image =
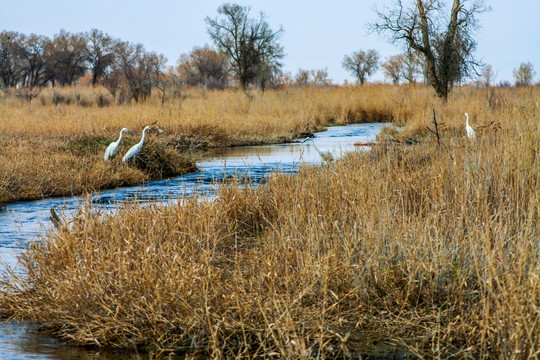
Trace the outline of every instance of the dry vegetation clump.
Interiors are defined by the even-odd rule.
[[[468,112],[501,122],[501,130],[485,130],[472,142],[464,136],[462,120],[448,121],[441,146],[429,136],[415,146],[405,147],[385,142],[366,153],[354,153],[337,162],[320,167],[303,167],[296,176],[275,174],[257,189],[228,183],[211,203],[186,198],[177,205],[127,206],[113,216],[85,210],[27,250],[21,260],[25,270],[23,276],[15,274],[3,282],[0,303],[4,316],[35,319],[60,338],[84,345],[201,354],[215,358],[299,357],[356,357],[377,351],[376,343],[398,343],[409,352],[428,358],[485,358],[531,359],[540,355],[540,197],[540,162],[540,134],[538,98],[523,97],[516,107],[483,111],[481,104]],[[451,104],[437,108],[441,117],[471,106]]]
[[[70,196],[114,187],[134,185],[153,179],[176,175],[196,170],[193,160],[155,140],[145,145],[135,167],[121,163],[121,156],[107,162],[103,160],[103,149],[114,139],[101,136],[82,136],[70,139],[66,137],[53,136],[31,137],[26,138],[21,136],[9,138],[3,135],[0,139],[0,204],[15,201],[37,199],[56,196]],[[122,151],[127,151],[129,145],[139,141],[128,139],[119,145]]]
[[[148,174],[152,174],[153,178],[163,178],[177,175],[188,172],[196,171],[197,168],[192,159],[187,154],[178,152],[178,151],[164,143],[150,139],[149,141],[145,142],[145,145],[135,160],[136,167]]]
[[[177,174],[180,167],[184,171],[193,169],[193,158],[190,165],[184,163],[192,149],[287,142],[311,132],[324,129],[327,125],[369,121],[405,121],[403,116],[409,112],[401,106],[395,107],[393,101],[396,91],[393,87],[375,86],[366,88],[288,89],[256,93],[250,99],[242,92],[232,90],[220,91],[187,90],[179,97],[168,96],[163,104],[161,94],[154,94],[149,101],[139,104],[115,105],[105,89],[80,87],[44,89],[30,102],[3,91],[0,96],[0,203],[51,196],[78,194],[108,187],[137,184],[150,178]],[[126,127],[138,133],[147,125],[156,124],[165,131],[158,139],[168,146],[157,146],[162,153],[147,164],[137,163],[142,172],[121,167],[115,163],[107,164],[102,161],[102,155],[108,143],[117,139],[120,129]],[[120,155],[138,140],[136,135],[125,136],[121,144]],[[171,149],[176,149],[181,155],[174,155]],[[164,160],[173,162],[164,165]],[[418,93],[426,93],[419,88]]]
[[[103,88],[99,87],[66,87],[64,88],[57,88],[41,93],[37,100],[44,106],[51,105],[77,105],[83,107],[104,107],[114,104],[114,97]]]

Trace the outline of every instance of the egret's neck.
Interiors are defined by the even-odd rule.
[[[122,138],[124,130],[121,130],[119,137],[117,141],[118,142],[120,142]]]
[[[142,136],[140,143],[142,144],[143,143],[145,139],[146,133],[147,128],[146,127],[143,131]]]

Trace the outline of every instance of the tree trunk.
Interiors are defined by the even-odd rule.
[[[423,53],[426,59],[426,70],[429,83],[432,85],[436,92],[437,96],[447,103],[448,89],[445,83],[446,79],[442,79],[437,72],[437,68],[434,53],[433,55],[430,39],[428,18],[421,0],[417,0],[417,6],[420,16],[422,39],[422,46],[418,46],[414,49]],[[455,0],[459,3],[459,1]]]

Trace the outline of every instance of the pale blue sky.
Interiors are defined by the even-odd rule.
[[[96,28],[114,37],[136,43],[142,43],[148,51],[162,53],[169,59],[169,64],[174,65],[181,54],[190,52],[193,47],[211,43],[206,30],[205,16],[216,17],[218,6],[227,1],[207,0],[130,0],[94,0],[90,2],[59,0],[0,0],[0,30],[16,31],[26,34],[34,33],[51,37],[62,29],[72,32],[86,31]],[[253,17],[260,11],[265,12],[271,28],[275,30],[281,25],[285,31],[281,40],[285,50],[284,69],[294,75],[299,68],[311,70],[327,68],[330,77],[338,84],[353,77],[342,69],[341,63],[344,56],[360,49],[377,49],[383,60],[401,51],[375,34],[369,34],[365,25],[375,20],[374,6],[382,7],[394,0],[373,1],[349,0],[316,1],[276,0],[254,0],[250,1],[228,1],[251,6]],[[479,15],[481,27],[477,35],[478,45],[476,56],[482,61],[492,66],[497,75],[495,81],[507,80],[513,82],[512,71],[523,62],[532,62],[537,74],[534,81],[540,80],[540,0],[486,0],[487,4],[491,5],[493,11]],[[383,80],[383,75],[380,71],[369,80]]]

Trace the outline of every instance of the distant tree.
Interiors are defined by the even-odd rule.
[[[124,41],[119,41],[114,45],[115,60],[109,73],[105,76],[104,83],[105,86],[117,100],[119,103],[128,102],[134,97],[130,88],[136,88],[137,85],[133,79],[130,85],[130,80],[135,78],[134,72],[135,73],[139,59],[144,51],[142,44],[134,44]]]
[[[22,78],[23,76],[22,86],[32,88],[45,86],[54,76],[54,74],[48,70],[47,65],[46,52],[45,48],[50,41],[47,37],[32,34],[24,38],[21,47],[23,61]]]
[[[45,50],[47,69],[52,75],[53,82],[57,82],[61,85],[73,85],[76,80],[84,75],[86,71],[86,58],[85,54],[86,42],[82,34],[72,34],[61,29],[60,33],[55,35],[52,41],[47,42]]]
[[[228,66],[227,59],[225,55],[205,45],[204,47],[196,47],[188,54],[182,54],[178,61],[177,71],[181,82],[187,85],[196,86],[202,86],[210,89],[215,88],[223,89],[228,86]]]
[[[198,70],[195,64],[192,60],[189,54],[183,53],[177,61],[176,72],[178,81],[181,86],[205,86],[205,82]]]
[[[167,59],[161,54],[153,52],[146,52],[142,44],[134,44],[123,41],[118,41],[115,46],[115,50],[116,57],[110,73],[105,77],[104,84],[111,93],[120,103],[129,102],[134,99],[137,102],[144,102],[151,94],[152,88],[160,84],[163,79],[163,69]]]
[[[274,88],[278,85],[279,79],[281,72],[281,64],[277,64],[273,62],[261,62],[257,68],[257,75],[255,79],[254,83],[260,87],[263,91],[268,88]]]
[[[327,68],[322,69],[312,70],[313,81],[315,85],[320,86],[328,86],[332,84],[332,79],[329,78]]]
[[[295,84],[299,86],[308,86],[310,81],[310,71],[308,70],[303,69],[299,68],[294,78]]]
[[[143,50],[142,54],[137,59],[136,67],[130,72],[130,76],[126,78],[130,87],[131,97],[137,102],[144,102],[151,94],[152,88],[160,85],[163,75],[163,69],[167,60],[163,54],[158,54],[154,52],[147,52]]]
[[[93,29],[84,34],[86,44],[84,52],[88,63],[89,69],[92,75],[92,85],[96,85],[100,80],[104,78],[114,62],[115,59],[114,48],[116,41],[110,36],[97,29]]]
[[[275,82],[274,86],[277,87],[281,87],[289,85],[293,84],[292,83],[292,76],[290,72],[285,72],[280,70],[278,74],[277,74],[275,78]]]
[[[404,61],[404,55],[395,55],[390,57],[387,61],[381,64],[381,68],[382,68],[385,76],[391,80],[393,84],[399,84],[399,82],[403,73]]]
[[[22,80],[23,68],[23,56],[24,50],[21,45],[24,43],[24,35],[14,32],[2,31],[0,34],[0,87],[14,87]]]
[[[379,21],[371,26],[374,31],[388,34],[390,42],[403,44],[407,49],[412,49],[422,54],[425,59],[427,78],[439,97],[446,101],[453,85],[465,77],[470,76],[478,64],[474,59],[472,55],[476,45],[473,34],[478,25],[476,18],[477,14],[490,9],[484,5],[484,0],[471,0],[467,8],[465,0],[453,0],[448,18],[445,22],[445,12],[448,8],[442,0],[417,0],[409,7],[405,7],[402,0],[396,0],[395,5],[384,12],[377,12]]]
[[[30,100],[39,94],[40,88],[49,85],[73,85],[84,76],[91,79],[92,84],[102,82],[115,97],[120,93],[124,101],[144,101],[150,94],[153,87],[159,87],[165,95],[165,81],[172,81],[172,77],[166,78],[164,71],[166,60],[163,55],[145,51],[141,44],[135,45],[117,40],[93,28],[90,32],[73,34],[62,30],[51,39],[33,34],[27,35],[5,31],[0,32],[0,87],[18,87],[17,95]]]
[[[519,69],[514,69],[513,73],[515,80],[515,86],[528,86],[532,85],[535,74],[534,68],[531,62],[521,63]]]
[[[279,69],[283,65],[279,62],[284,57],[283,49],[278,40],[283,32],[281,28],[277,31],[272,31],[265,19],[265,15],[261,12],[258,19],[249,18],[250,7],[226,3],[218,8],[218,17],[212,19],[207,16],[206,20],[208,33],[219,50],[226,54],[229,59],[231,67],[240,85],[244,90],[258,79],[261,69]]]
[[[332,79],[329,78],[327,69],[325,68],[323,69],[307,70],[299,68],[294,78],[294,83],[298,86],[328,86],[332,84]]]
[[[495,74],[493,70],[491,65],[485,65],[483,69],[481,74],[477,82],[479,86],[484,87],[488,87],[492,86],[495,78]]]
[[[362,50],[358,50],[360,51],[354,52],[350,55],[345,55],[342,65],[345,69],[349,71],[356,77],[360,84],[364,84],[368,76],[372,75],[378,68],[379,56],[376,50],[369,50],[366,52]]]
[[[409,83],[417,83],[417,76],[423,74],[423,70],[425,67],[420,54],[416,51],[410,49],[403,54],[403,58],[402,77]]]

